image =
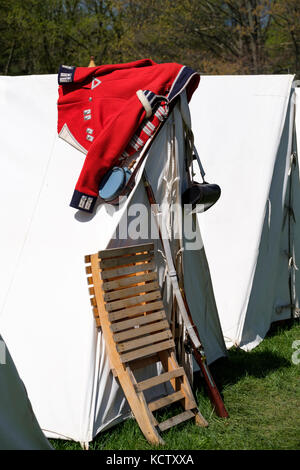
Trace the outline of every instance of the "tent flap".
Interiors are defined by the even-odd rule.
[[[264,337],[274,319],[275,308],[282,303],[288,305],[290,301],[288,290],[289,265],[286,253],[287,227],[284,223],[284,209],[289,181],[288,175],[293,127],[293,102],[290,95],[294,76],[272,76],[203,77],[191,105],[192,123],[197,148],[209,181],[218,183],[222,190],[221,198],[215,206],[206,213],[199,215],[199,221],[210,269],[220,319],[227,346],[239,345],[249,350],[258,344]],[[295,210],[299,210],[297,201]]]

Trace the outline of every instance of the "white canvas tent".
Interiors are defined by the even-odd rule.
[[[109,371],[109,366],[101,334],[96,332],[87,292],[83,256],[107,247],[129,242],[112,238],[120,220],[124,220],[127,209],[131,211],[135,203],[147,202],[142,184],[138,184],[126,206],[114,213],[111,208],[100,207],[95,215],[80,214],[67,206],[84,159],[82,154],[58,138],[56,130],[56,110],[57,88],[56,76],[0,77],[0,98],[2,113],[2,126],[0,170],[0,199],[2,219],[0,318],[0,325],[26,387],[38,421],[47,436],[89,442],[99,431],[107,429],[130,414],[123,395]],[[203,77],[191,103],[192,125],[198,150],[209,181],[218,183],[222,188],[221,200],[212,208],[198,217],[205,249],[184,252],[185,281],[189,303],[210,363],[226,354],[211,283],[211,277],[224,336],[228,347],[236,343],[249,350],[260,342],[266,333],[272,321],[287,318],[291,309],[277,309],[290,304],[289,276],[292,275],[293,303],[298,307],[299,273],[295,268],[299,250],[299,225],[290,220],[291,234],[287,236],[288,226],[284,222],[284,206],[289,198],[289,175],[293,119],[292,76],[244,77]],[[152,148],[146,166],[159,203],[164,202],[170,191],[170,181],[182,176],[183,155],[181,110],[176,107],[171,125],[166,125]],[[299,166],[293,168],[293,204],[296,220],[299,209]],[[285,255],[289,241],[294,251],[295,264],[289,269],[290,258]],[[178,166],[176,170],[169,164],[173,140]],[[167,281],[163,296],[170,308],[170,287]],[[162,257],[158,268],[162,284],[164,263]],[[300,135],[299,112],[295,118]],[[172,134],[175,124],[175,140]]]
[[[252,349],[264,338],[272,322],[286,319],[299,315],[300,275],[300,190],[298,161],[291,165],[291,154],[297,151],[295,133],[297,129],[298,147],[300,136],[300,92],[293,85],[293,75],[282,76],[254,76],[202,77],[201,83],[191,103],[192,124],[197,148],[207,173],[207,181],[218,183],[222,189],[221,199],[211,210],[199,216],[202,235],[210,268],[216,301],[223,332],[227,346],[238,345],[246,350]]]
[[[50,450],[52,448],[42,432],[34,414],[24,386],[21,380],[5,343],[0,334],[0,395],[1,399],[0,404],[0,450]]]
[[[88,294],[84,262],[84,256],[110,246],[139,242],[112,238],[120,222],[124,220],[126,212],[135,220],[136,203],[148,205],[143,184],[139,182],[125,205],[118,211],[102,206],[92,215],[79,213],[69,207],[70,198],[85,156],[57,136],[57,76],[0,77],[0,99],[2,114],[2,126],[0,170],[0,199],[2,220],[0,281],[2,286],[0,297],[0,326],[25,384],[35,413],[41,427],[48,437],[71,439],[85,443],[90,442],[99,431],[107,429],[130,414],[121,390],[110,372],[102,335],[96,330]],[[182,252],[187,295],[194,320],[198,327],[209,363],[225,355],[226,350],[217,312],[204,250],[200,244],[201,249]],[[178,199],[184,168],[184,143],[181,111],[188,114],[184,95],[153,145],[146,163],[148,177],[152,184],[158,203],[168,203],[173,192]],[[165,261],[157,243],[157,259],[161,287],[164,279]],[[167,276],[164,285],[164,301],[169,314],[171,309],[171,294],[170,283]],[[174,233],[174,220],[170,218],[167,228]],[[176,189],[171,185],[176,180]]]

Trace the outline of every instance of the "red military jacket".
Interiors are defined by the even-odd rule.
[[[176,63],[170,63],[158,64],[149,59],[134,62],[115,65],[104,65],[97,67],[78,67],[61,65],[58,76],[59,89],[58,108],[58,135],[86,154],[85,160],[70,203],[72,207],[92,213],[97,199],[100,181],[106,172],[115,165],[119,165],[123,158],[141,149],[147,140],[153,133],[159,122],[166,117],[169,104],[186,88],[188,101],[199,84],[200,76],[190,68]]]

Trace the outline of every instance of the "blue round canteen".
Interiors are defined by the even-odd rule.
[[[118,196],[125,186],[129,180],[131,175],[131,171],[127,168],[118,167],[114,167],[107,173],[101,181],[99,189],[99,196],[104,200],[109,201],[114,199]]]

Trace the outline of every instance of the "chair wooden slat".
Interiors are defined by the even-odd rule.
[[[144,273],[140,275],[134,275],[125,277],[111,281],[103,281],[103,288],[104,292],[111,291],[114,289],[119,289],[130,286],[134,286],[140,283],[142,283],[150,281],[157,280],[158,277],[156,272],[155,271],[147,273]]]
[[[117,351],[121,353],[138,348],[144,346],[151,344],[154,344],[163,340],[171,339],[172,338],[172,334],[170,330],[169,329],[167,330],[159,333],[153,334],[149,334],[146,336],[120,343],[116,345],[117,349]]]
[[[160,375],[147,379],[138,383],[135,388],[139,391],[143,391],[170,380],[174,378],[182,377],[185,373],[183,367],[178,367],[178,368],[168,372],[166,372]]]
[[[149,261],[153,260],[154,255],[152,254],[154,253],[144,253],[138,255],[126,256],[115,258],[100,260],[99,265],[101,269],[105,269],[115,267],[120,267],[125,265],[129,265],[135,263]]]
[[[117,277],[124,276],[129,275],[127,274],[141,273],[145,271],[149,271],[154,270],[155,266],[154,262],[151,262],[147,263],[143,263],[131,266],[118,268],[110,270],[106,270],[101,273],[102,280],[103,279],[112,279]]]
[[[191,410],[187,410],[173,417],[172,417],[165,421],[159,424],[159,428],[161,431],[165,431],[183,422],[191,419],[195,417],[195,413]]]
[[[149,408],[152,412],[167,406],[176,402],[180,400],[184,399],[184,395],[182,391],[180,390],[177,392],[175,392],[167,396],[154,401],[148,404]]]
[[[110,328],[112,332],[117,332],[140,326],[140,325],[151,324],[156,321],[161,320],[166,318],[166,316],[164,310],[160,310],[160,311],[150,314],[137,316],[137,317],[114,323],[110,324]]]
[[[155,323],[151,323],[150,325],[141,326],[133,328],[130,329],[113,335],[115,341],[118,342],[127,340],[136,337],[144,335],[149,333],[154,332],[168,328],[169,328],[169,324],[167,320],[163,320]]]
[[[148,243],[144,244],[138,245],[123,247],[125,248],[114,248],[110,249],[102,250],[98,252],[98,255],[100,259],[104,259],[122,256],[124,255],[136,253],[140,253],[148,251],[153,251],[154,249],[154,244],[152,243]]]
[[[111,312],[108,313],[109,320],[112,322],[128,317],[129,318],[137,314],[141,313],[152,312],[163,309],[163,303],[162,301],[158,301],[156,302],[151,302],[144,305],[140,305],[135,307],[128,308],[117,311]]]
[[[144,303],[162,298],[159,290],[157,290],[149,293],[144,293],[137,296],[132,297],[115,301],[109,302],[106,304],[106,308],[108,312],[110,312],[126,308],[135,306],[139,304]]]
[[[174,348],[175,344],[173,339],[168,339],[170,340],[165,341],[145,347],[132,351],[122,354],[120,354],[121,361],[124,363],[128,362],[132,360],[140,358],[144,356],[150,355],[156,352],[161,351],[168,349]]]
[[[136,295],[136,294],[150,292],[159,289],[159,285],[157,281],[156,281],[145,284],[146,283],[144,283],[140,285],[137,285],[133,287],[130,287],[110,292],[104,294],[104,299],[106,302],[115,300],[119,300],[125,298]]]

